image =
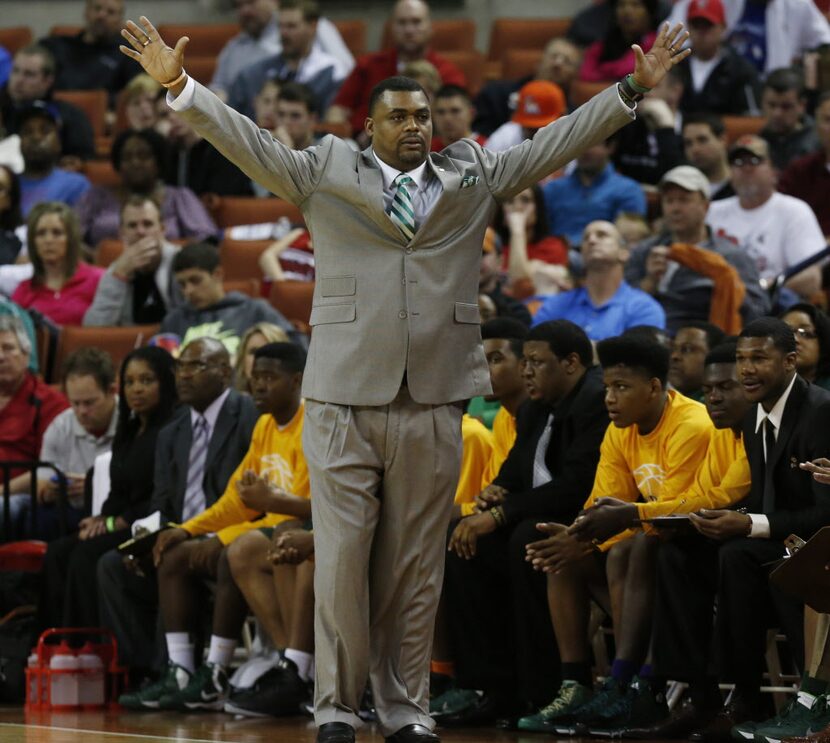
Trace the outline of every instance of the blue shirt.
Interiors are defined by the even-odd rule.
[[[30,211],[36,204],[46,201],[55,201],[62,202],[70,206],[75,206],[79,199],[91,186],[90,182],[84,175],[54,167],[52,172],[44,178],[35,180],[21,175],[19,179],[21,192],[21,208],[23,215],[27,216]]]
[[[766,64],[767,50],[766,3],[753,0],[745,0],[743,14],[733,28],[728,40],[729,45],[756,68],[760,74],[764,75]]]
[[[551,235],[566,236],[573,246],[579,245],[584,228],[592,221],[601,220],[613,222],[620,212],[631,212],[645,216],[647,207],[644,193],[637,182],[616,172],[610,162],[588,187],[584,186],[575,171],[570,175],[556,179],[547,184],[543,190]]]
[[[634,326],[649,325],[664,329],[666,321],[665,314],[659,303],[649,295],[623,281],[614,296],[606,303],[599,307],[594,306],[585,288],[581,288],[548,297],[535,314],[532,324],[534,326],[546,321],[560,319],[569,320],[582,328],[591,340],[597,341],[622,334],[626,330]]]
[[[0,85],[5,85],[9,77],[12,66],[12,58],[9,52],[4,47],[0,46]]]

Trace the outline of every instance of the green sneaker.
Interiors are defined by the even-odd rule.
[[[669,713],[664,693],[660,690],[656,690],[647,679],[641,679],[635,676],[628,688],[626,696],[619,706],[620,712],[616,715],[601,713],[602,721],[598,720],[589,727],[589,734],[602,737],[621,737],[624,730],[633,728],[637,729],[649,727],[667,718]]]
[[[630,706],[628,690],[611,677],[607,677],[603,682],[594,697],[576,713],[577,733],[583,728],[587,729],[592,726],[597,725],[601,727],[610,719],[628,712]]]
[[[777,743],[786,738],[803,737],[823,729],[830,723],[830,714],[827,697],[823,695],[816,697],[812,697],[799,693],[777,716],[763,722],[755,724],[752,730],[752,738],[759,743]],[[741,736],[740,740],[747,740],[748,725],[740,725],[733,727],[733,738],[736,733]]]
[[[439,721],[443,717],[457,715],[470,708],[477,706],[484,695],[483,691],[466,689],[451,688],[442,694],[430,700],[430,716]]]
[[[145,687],[138,691],[120,695],[118,701],[121,706],[132,710],[159,709],[159,702],[163,696],[177,692],[186,687],[190,681],[191,675],[189,671],[183,667],[170,662],[164,676],[158,681]]]
[[[572,680],[565,680],[562,684],[554,700],[536,714],[520,718],[517,724],[519,730],[538,732],[565,734],[573,732],[573,722],[576,713],[593,698],[593,689]]]
[[[192,676],[188,684],[183,688],[164,695],[159,701],[159,709],[166,710],[194,711],[199,710],[222,710],[230,695],[230,686],[226,671],[221,665],[210,663],[204,663]]]

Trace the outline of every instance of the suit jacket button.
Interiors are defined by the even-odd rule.
[[[407,313],[405,310],[401,310],[398,314],[399,318],[402,319],[406,319],[407,317]]]

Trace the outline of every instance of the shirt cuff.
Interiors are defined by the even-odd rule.
[[[169,91],[166,96],[166,103],[174,111],[179,112],[192,107],[195,93],[195,82],[193,78],[189,76],[184,88],[180,94],[175,99]]]
[[[618,100],[623,109],[630,114],[632,112],[636,112],[637,108],[637,101],[633,101],[634,106],[628,106],[623,99],[620,90],[619,83],[615,83],[615,89]]]
[[[768,517],[763,514],[747,514],[750,516],[752,523],[751,529],[749,535],[750,538],[770,538],[770,527]]]

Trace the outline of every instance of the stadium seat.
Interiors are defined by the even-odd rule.
[[[110,266],[114,261],[118,259],[123,251],[124,247],[122,240],[112,238],[108,238],[101,241],[96,248],[95,253],[94,264],[99,267],[106,268]]]
[[[106,132],[106,115],[108,107],[107,91],[101,89],[95,90],[56,90],[53,95],[57,100],[62,100],[75,106],[85,113],[93,128],[93,132],[96,137],[104,136]]]
[[[535,75],[543,54],[543,50],[535,49],[509,49],[503,59],[502,74],[503,78],[513,80],[519,79],[531,75]]]
[[[0,46],[4,47],[10,54],[14,55],[18,50],[32,42],[33,38],[31,29],[27,26],[22,26],[18,27],[0,28]]]
[[[158,31],[163,40],[173,47],[180,37],[188,36],[190,40],[187,47],[188,71],[190,68],[190,60],[194,57],[218,56],[224,46],[231,38],[240,33],[240,26],[235,23],[213,24],[173,24],[167,23],[158,26]]]
[[[367,36],[366,21],[358,19],[342,19],[333,21],[347,47],[356,58],[366,53],[367,49]]]
[[[101,160],[88,160],[83,163],[82,172],[90,181],[94,185],[109,187],[113,187],[118,186],[121,182],[120,176],[109,161]]]
[[[63,24],[52,26],[49,32],[49,36],[74,36],[79,34],[82,30],[82,26],[79,25]]]
[[[749,134],[758,134],[764,126],[766,119],[760,116],[723,116],[723,120],[727,142],[730,144],[741,136]]]
[[[467,89],[471,95],[475,95],[483,85],[485,72],[485,59],[483,54],[476,50],[458,50],[456,51],[448,50],[441,53],[443,56],[458,67],[464,74],[467,80]]]
[[[432,24],[432,38],[430,44],[431,49],[441,54],[450,51],[475,51],[476,31],[476,24],[474,20],[469,18],[456,18],[454,19],[433,19]],[[386,21],[384,28],[381,44],[381,49],[389,49],[392,45],[392,38],[390,21]]]
[[[244,279],[223,281],[223,287],[226,293],[235,292],[243,293],[252,298],[257,299],[261,298],[261,283],[259,279],[255,278],[248,278]]]
[[[491,28],[488,53],[487,57],[490,64],[490,76],[503,77],[501,70],[504,65],[508,51],[512,49],[534,49],[543,50],[547,44],[552,38],[564,35],[571,23],[571,18],[498,18],[493,21]]]
[[[614,83],[616,81],[601,81],[597,82],[575,81],[571,87],[570,95],[571,101],[575,106],[579,106],[586,102],[591,98]]]
[[[216,68],[217,60],[217,56],[197,56],[193,57],[188,57],[187,64],[187,73],[191,76],[198,82],[204,85],[209,85],[212,79]]]
[[[261,276],[262,272],[259,265],[259,258],[262,253],[274,241],[270,240],[234,240],[226,237],[220,245],[220,260],[224,273],[225,280],[238,280]]]
[[[352,132],[351,125],[347,122],[319,122],[315,127],[315,133],[324,134],[330,133],[337,137],[344,138],[348,138],[352,136]]]
[[[313,300],[315,282],[289,281],[274,281],[271,286],[268,300],[271,305],[281,312],[288,320],[295,323],[302,329],[308,326]]]
[[[297,207],[282,199],[276,198],[230,197],[221,197],[211,210],[211,215],[220,229],[238,225],[258,224],[276,222],[282,217],[286,217],[293,223],[299,224],[304,222],[301,212]]]

